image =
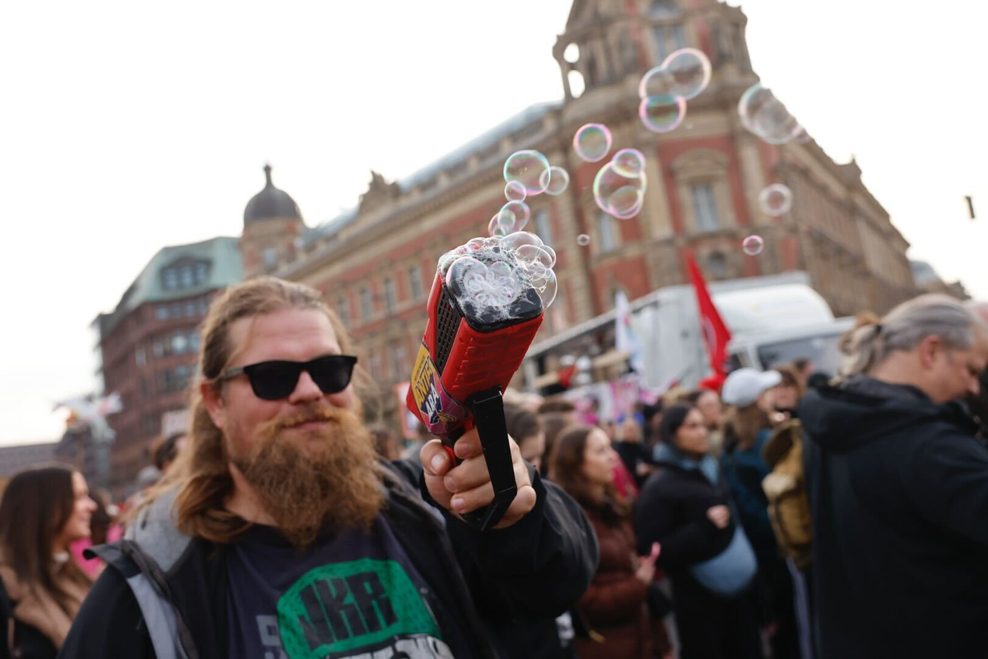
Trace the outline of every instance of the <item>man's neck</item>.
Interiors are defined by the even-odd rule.
[[[273,526],[275,521],[265,510],[252,486],[248,482],[236,466],[230,464],[229,468],[234,487],[225,504],[227,509],[244,519],[251,522]]]

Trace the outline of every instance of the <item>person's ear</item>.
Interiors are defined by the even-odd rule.
[[[933,366],[943,348],[943,344],[939,336],[931,335],[923,338],[917,346],[917,353],[922,367],[927,369]]]
[[[204,404],[213,422],[220,430],[224,430],[225,420],[225,407],[219,385],[212,381],[206,381],[204,380],[199,383],[200,392]]]

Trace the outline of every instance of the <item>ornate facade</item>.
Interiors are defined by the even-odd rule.
[[[856,163],[836,164],[810,139],[773,147],[742,128],[736,108],[742,92],[759,79],[750,64],[745,36],[746,17],[740,9],[712,0],[574,0],[568,21],[551,54],[559,64],[565,93],[563,101],[534,106],[403,181],[389,182],[375,172],[357,208],[316,228],[300,232],[299,221],[287,227],[257,220],[246,225],[241,245],[250,246],[259,233],[277,239],[278,264],[263,265],[244,249],[246,274],[268,271],[318,287],[359,340],[363,364],[386,390],[407,379],[425,324],[424,306],[439,255],[475,236],[486,235],[488,221],[504,201],[502,165],[511,152],[535,148],[572,175],[565,194],[529,198],[533,219],[529,227],[557,250],[559,294],[538,337],[542,339],[611,309],[617,288],[633,300],[659,287],[688,282],[683,255],[691,249],[711,281],[802,269],[839,316],[870,308],[880,313],[917,292],[905,253],[909,246],[863,183]],[[572,150],[573,133],[586,122],[606,123],[614,137],[614,148],[634,147],[646,154],[648,185],[643,211],[634,219],[620,222],[599,211],[593,200],[592,182],[601,163],[583,163]],[[708,89],[690,101],[685,123],[672,133],[649,132],[638,119],[638,84],[642,75],[675,49],[697,47],[709,57],[714,72]],[[785,183],[793,192],[792,210],[778,218],[759,211],[758,193],[770,183]],[[752,233],[765,238],[765,252],[752,258],[741,251],[741,241]],[[386,407],[397,407],[397,396],[385,395]],[[576,242],[580,233],[591,237],[587,247]]]

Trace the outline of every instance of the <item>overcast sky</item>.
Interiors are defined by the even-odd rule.
[[[244,205],[263,185],[262,165],[272,162],[275,183],[294,197],[311,226],[355,205],[374,168],[390,179],[405,177],[533,103],[561,99],[560,77],[550,50],[564,27],[571,0],[282,2],[177,0],[167,3],[0,0],[0,215],[7,238],[0,265],[5,323],[0,350],[0,444],[58,439],[63,429],[62,416],[52,413],[53,401],[86,392],[93,387],[92,319],[115,306],[122,293],[160,247],[240,233]],[[754,68],[827,151],[841,163],[854,153],[868,185],[913,246],[909,256],[928,260],[948,281],[960,278],[974,295],[988,298],[988,229],[988,127],[982,67],[988,60],[984,3],[948,0],[912,13],[891,0],[753,0],[743,6],[749,17],[748,37]],[[963,195],[971,195],[984,217],[969,221]]]

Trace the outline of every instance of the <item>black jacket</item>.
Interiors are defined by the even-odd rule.
[[[387,479],[388,501],[381,513],[431,590],[424,595],[437,598],[454,619],[438,621],[448,644],[457,657],[495,657],[486,629],[493,623],[515,619],[552,618],[567,609],[584,591],[595,572],[598,551],[595,536],[577,503],[553,485],[541,482],[530,469],[537,496],[536,508],[510,528],[482,533],[447,515],[444,522],[406,480],[414,474],[404,469],[399,479],[393,471]],[[127,542],[101,553],[112,561],[94,586],[77,617],[59,657],[67,658],[156,657],[140,609],[125,579],[141,571]],[[182,622],[187,629],[184,646],[195,646],[195,655],[202,658],[227,657],[227,579],[223,547],[193,538],[172,568],[164,572],[162,589],[180,614],[179,635],[183,635]]]
[[[707,509],[717,505],[729,505],[730,498],[726,483],[722,480],[714,487],[699,470],[684,468],[671,462],[657,461],[658,470],[647,479],[635,505],[634,520],[639,555],[647,555],[653,542],[661,543],[659,563],[674,581],[686,575],[690,565],[713,558],[722,552],[730,543],[734,533],[735,520],[733,514],[728,528],[718,529],[707,517]]]
[[[811,389],[799,408],[806,435],[806,477],[813,521],[813,576],[820,655],[825,659],[940,657],[988,657],[988,451],[973,438],[975,426],[959,404],[936,405],[918,389],[857,377],[840,388]]]

